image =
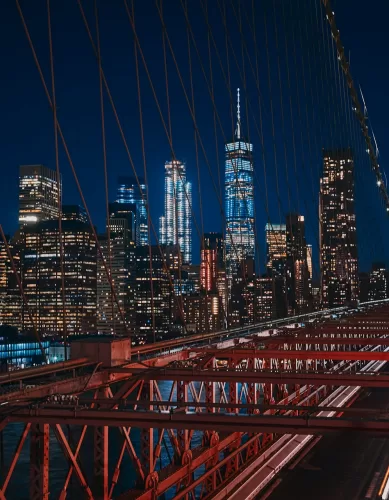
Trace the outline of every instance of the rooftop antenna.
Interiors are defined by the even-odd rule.
[[[240,90],[238,87],[237,92],[237,119],[236,136],[237,139],[240,139],[241,135],[241,131],[240,129],[241,125],[240,120]]]

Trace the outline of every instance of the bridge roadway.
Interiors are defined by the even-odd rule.
[[[369,437],[361,435],[356,438],[345,433],[337,436],[325,436],[317,438],[314,447],[304,451],[286,468],[280,474],[258,498],[273,500],[279,500],[291,497],[291,492],[295,492],[297,498],[302,500],[309,499],[323,500],[376,499],[383,485],[384,478],[389,465],[389,439]],[[362,408],[367,406],[372,409],[389,409],[389,389],[364,390],[359,399],[353,405],[354,409]]]

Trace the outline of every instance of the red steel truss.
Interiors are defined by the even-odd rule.
[[[62,453],[68,463],[58,498],[74,498],[74,487],[79,487],[83,497],[92,499],[127,498],[154,499],[168,492],[176,498],[221,498],[224,487],[237,480],[242,472],[261,461],[265,464],[273,447],[280,449],[297,434],[310,435],[344,431],[386,436],[389,431],[388,415],[367,409],[356,413],[349,407],[358,395],[359,387],[389,387],[389,374],[381,370],[389,358],[389,339],[385,325],[389,323],[388,309],[383,307],[358,317],[369,328],[361,329],[354,318],[302,328],[285,328],[267,333],[251,330],[246,337],[228,338],[210,346],[207,338],[202,345],[168,354],[165,344],[152,347],[158,355],[147,358],[135,349],[135,359],[115,366],[87,356],[65,363],[0,376],[0,406],[1,430],[6,440],[7,432],[15,432],[14,424],[19,423],[19,439],[0,485],[0,498],[6,498],[21,456],[25,459],[27,443],[30,451],[30,498],[48,499],[53,496],[50,481],[51,453]],[[129,470],[133,471],[133,488],[129,490],[125,480]],[[85,455],[92,464],[90,468],[84,466]]]

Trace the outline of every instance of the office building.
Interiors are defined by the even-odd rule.
[[[66,204],[68,205],[62,205],[62,220],[73,220],[81,222],[87,224],[88,220],[86,212],[84,208],[79,205],[72,205]]]
[[[236,275],[241,262],[247,258],[255,258],[255,235],[254,202],[253,161],[253,145],[245,140],[241,132],[240,102],[239,89],[238,89],[237,112],[237,124],[233,140],[225,145],[225,203],[226,233],[225,237],[226,245],[226,266],[227,278],[230,288]]]
[[[169,333],[169,329],[171,318],[171,289],[169,278],[159,246],[153,244],[150,248],[147,246],[141,246],[136,248],[136,269],[135,292],[135,313],[136,331],[137,335],[150,342],[163,339]],[[151,252],[151,264],[150,261],[150,250]]]
[[[286,261],[287,254],[286,233],[286,224],[266,224],[265,231],[266,240],[267,256],[267,266],[268,272],[272,270],[274,260],[275,261]]]
[[[296,214],[288,214],[286,217],[286,245],[287,253],[286,276],[286,282],[288,301],[288,311],[289,315],[301,314],[308,311],[309,295],[309,280],[308,259],[307,246],[305,236],[305,223],[304,216]]]
[[[22,298],[20,288],[5,245],[4,241],[0,238],[0,325],[8,325],[14,327],[20,331],[21,327],[21,316]],[[6,234],[6,238],[16,272],[20,274],[20,250],[18,246],[14,244],[12,240]]]
[[[136,206],[136,235],[135,242],[137,246],[144,245],[148,245],[149,239],[147,205],[147,187],[143,178],[138,177],[139,185],[134,177],[119,177],[118,181],[119,185],[117,195],[117,203],[132,204]]]
[[[354,162],[352,152],[350,148],[344,149],[323,150],[323,175],[320,181],[319,215],[320,221],[320,260],[321,282],[321,296],[323,308],[340,306],[348,302],[357,300],[359,296],[358,265],[354,200]]]
[[[312,255],[312,246],[311,244],[307,244],[307,264],[309,276],[309,277],[312,282],[313,276],[313,272]]]
[[[222,233],[204,233],[203,243],[201,247],[200,281],[202,289],[208,291],[216,291],[217,287],[218,271],[224,269],[224,239]]]
[[[267,255],[267,273],[272,279],[272,292],[273,296],[272,303],[272,316],[276,319],[282,318],[287,316],[288,312],[287,285],[287,269],[286,271],[287,255],[286,224],[266,224],[265,228]]]
[[[21,227],[33,224],[42,221],[57,219],[59,215],[59,202],[61,195],[61,179],[57,180],[57,172],[41,165],[25,165],[20,167],[19,178],[19,226]]]
[[[192,230],[191,226],[192,194],[192,184],[186,180],[186,169],[185,164],[177,160],[173,160],[165,163],[165,185],[164,214],[160,219],[160,224],[159,228],[160,234],[160,243],[164,245],[178,245],[182,254],[182,262],[185,264],[191,264],[192,260]]]
[[[382,263],[373,263],[371,271],[369,277],[369,287],[368,300],[370,301],[383,300],[389,298],[389,274],[384,264]]]
[[[99,241],[104,260],[98,254],[97,267],[97,327],[98,333],[107,334],[125,335],[134,332],[135,328],[135,243],[134,239],[135,225],[135,213],[136,209],[135,204],[113,203],[109,205],[110,217],[107,227],[107,234],[100,236]],[[108,276],[108,272],[111,278],[114,294]]]
[[[63,255],[65,307],[63,303],[61,266],[60,261],[58,220],[39,222],[24,229],[22,236],[22,243],[21,265],[23,286],[33,321],[38,331],[44,335],[63,335],[65,331],[70,335],[89,334],[96,332],[96,244],[90,227],[82,222],[71,220],[62,222],[62,238],[64,249]],[[32,329],[28,312],[24,306],[22,312],[23,329],[28,330]]]

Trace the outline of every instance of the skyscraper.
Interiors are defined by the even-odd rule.
[[[154,337],[158,340],[162,339],[168,333],[171,319],[171,289],[168,274],[159,247],[154,245],[149,248],[144,246],[136,248],[136,270],[135,293],[136,329],[137,334],[145,337],[148,341],[152,341]],[[151,252],[152,265],[150,267],[150,256],[149,252]],[[151,285],[150,273],[151,271],[152,283]]]
[[[274,318],[282,318],[286,316],[288,311],[287,305],[286,274],[287,249],[286,232],[286,224],[267,224],[265,228],[266,235],[267,257],[267,271],[272,280],[272,307],[273,309],[272,314]]]
[[[143,178],[138,177],[140,188],[134,177],[119,177],[118,181],[119,185],[117,195],[117,203],[134,204],[136,207],[136,245],[148,245],[149,240],[148,235],[148,220],[146,203],[147,201],[147,187]]]
[[[266,236],[267,258],[267,267],[270,272],[272,268],[274,261],[286,260],[287,255],[286,232],[286,224],[266,224],[265,229]]]
[[[323,150],[323,176],[320,181],[320,197],[319,201],[320,219],[320,249],[321,291],[323,307],[334,307],[343,305],[347,301],[358,299],[359,293],[357,249],[356,242],[356,230],[354,200],[354,162],[351,148],[345,149]]]
[[[310,280],[312,281],[313,276],[313,272],[312,255],[312,246],[311,244],[307,244],[307,263]]]
[[[10,260],[6,246],[2,239],[0,239],[0,325],[3,324],[9,325],[21,329],[21,309],[22,299],[19,286]],[[18,246],[13,244],[12,240],[6,235],[8,246],[12,256],[13,263],[18,274],[20,273],[20,250]]]
[[[79,205],[62,205],[62,220],[76,220],[83,223],[88,224],[88,220],[85,209]]]
[[[307,311],[309,295],[309,274],[308,267],[307,248],[305,236],[305,223],[304,216],[296,214],[288,214],[286,218],[286,236],[287,258],[287,267],[286,280],[288,300],[288,308],[289,314],[300,314]]]
[[[213,291],[217,290],[218,271],[224,269],[224,239],[221,233],[210,232],[212,233],[204,233],[203,244],[201,250],[200,278],[201,288],[207,291]]]
[[[19,224],[21,227],[41,221],[49,220],[58,218],[59,214],[59,199],[61,196],[61,181],[58,182],[57,175],[55,171],[41,165],[25,165],[20,167],[19,178]]]
[[[51,335],[62,335],[64,331],[63,318],[62,283],[59,246],[60,242],[58,220],[42,222],[26,227],[22,235],[23,240],[21,264],[23,285],[33,320],[39,332]],[[67,220],[62,222],[62,239],[64,250],[64,266],[66,329],[68,334],[84,334],[95,333],[96,329],[96,245],[91,229],[87,224],[74,220]],[[23,306],[23,328],[31,329],[31,325],[28,311]]]
[[[369,277],[369,287],[368,300],[370,301],[387,299],[389,295],[389,274],[385,267],[384,263],[373,263],[371,271]]]
[[[98,333],[109,334],[125,334],[129,331],[133,332],[135,319],[134,293],[135,275],[135,256],[134,225],[136,208],[135,204],[115,203],[109,205],[110,216],[107,228],[110,232],[109,241],[107,234],[100,236],[99,241],[105,261],[105,265],[99,255],[97,261],[97,327]],[[115,301],[107,274],[106,267],[111,269],[111,275],[116,297]],[[125,321],[123,324],[123,316]]]
[[[233,140],[225,145],[225,205],[226,227],[226,255],[227,277],[230,284],[236,274],[240,264],[248,257],[253,259],[255,255],[255,244],[254,197],[253,170],[253,145],[245,140],[241,134],[240,103],[239,88],[237,94],[237,124]]]
[[[160,243],[166,245],[178,245],[182,254],[182,262],[185,264],[191,264],[192,258],[192,241],[191,218],[192,194],[192,184],[186,180],[186,171],[185,164],[177,160],[173,160],[165,163],[165,199],[164,214],[160,219]]]

